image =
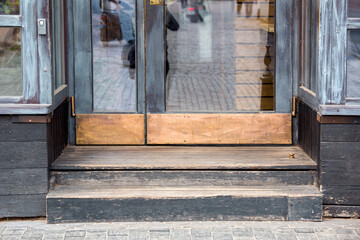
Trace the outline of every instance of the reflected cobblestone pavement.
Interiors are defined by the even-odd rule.
[[[32,240],[59,240],[100,240],[104,239],[111,240],[134,240],[151,239],[196,240],[200,239],[208,240],[212,239],[217,240],[241,240],[245,239],[254,240],[303,240],[307,239],[312,240],[347,240],[360,239],[360,219],[324,219],[324,222],[215,222],[168,222],[164,223],[154,222],[97,223],[79,224],[46,224],[46,220],[22,221],[0,221],[0,232],[1,240],[23,239]]]

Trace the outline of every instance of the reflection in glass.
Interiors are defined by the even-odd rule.
[[[300,48],[301,70],[300,72],[301,76],[301,85],[308,89],[314,93],[318,92],[317,91],[317,84],[316,80],[317,70],[317,54],[315,54],[318,50],[318,33],[317,28],[313,25],[316,24],[316,16],[320,16],[319,15],[318,1],[308,0],[302,0],[300,6],[301,4],[301,17]]]
[[[360,18],[360,0],[348,0],[348,17],[353,18]]]
[[[136,61],[135,46],[135,0],[92,0],[93,15],[92,16],[93,71],[93,85],[94,111],[117,112],[125,112],[136,111],[137,105],[135,59]]]
[[[180,0],[173,4],[167,4],[167,19],[172,15],[180,27],[176,30],[167,27],[167,55],[166,102],[166,111],[225,112],[253,112],[274,110],[274,71],[275,63],[274,0],[236,0],[223,1],[219,0]]]
[[[349,31],[348,36],[347,62],[347,97],[352,98],[360,98],[360,67],[359,69],[360,63],[360,30],[352,30],[354,31]]]
[[[0,15],[19,15],[20,13],[20,0],[0,0]]]
[[[2,27],[0,29],[0,96],[22,96],[23,92],[22,69],[21,39],[21,28],[15,27],[17,28],[11,27],[8,28]]]

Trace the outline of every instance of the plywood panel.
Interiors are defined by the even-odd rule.
[[[122,144],[140,145],[144,144],[144,115],[140,114],[78,114],[76,117],[76,143],[80,145],[124,145]]]
[[[290,114],[149,114],[147,117],[147,128],[148,144],[291,144],[291,118]]]

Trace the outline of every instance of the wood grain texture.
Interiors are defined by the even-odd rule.
[[[27,195],[16,195],[0,196],[0,217],[38,217],[46,215],[46,194],[31,195],[25,194]]]
[[[68,146],[60,157],[51,166],[51,170],[196,170],[211,170],[229,170],[233,169],[252,170],[270,169],[305,170],[313,170],[317,168],[316,164],[301,148],[292,146],[267,146],[257,147],[253,146],[249,147],[242,146],[226,147],[212,147],[206,146],[202,147],[188,146],[88,146]],[[289,159],[289,153],[295,153],[295,159]]]
[[[129,144],[140,145],[144,144],[145,139],[144,134],[144,115],[140,114],[78,114],[76,117],[76,143],[82,145],[94,145],[98,144],[103,145],[110,145],[108,144],[118,145]]]
[[[90,186],[59,186],[49,193],[47,197],[47,219],[49,223],[83,222],[124,221],[183,221],[226,220],[230,221],[239,220],[304,220],[321,221],[321,195],[315,187],[305,186],[278,187],[274,186],[270,187],[163,187],[108,187],[98,188]]]
[[[360,218],[360,206],[348,206],[330,205],[324,205],[323,208],[323,215],[324,217],[341,218]]]
[[[279,186],[298,185],[316,185],[317,172],[309,170],[297,171],[286,170],[282,171],[243,171],[203,170],[161,170],[133,171],[129,170],[105,171],[92,171],[54,171],[50,174],[56,179],[56,184],[61,185],[84,186],[91,185],[102,186],[106,185],[117,186],[201,186],[264,186],[275,185]]]
[[[32,168],[28,169],[24,168],[19,169],[2,169],[0,176],[0,195],[9,195],[32,194],[46,194],[48,191],[48,168]]]
[[[345,100],[346,59],[347,30],[346,27],[347,13],[346,1],[342,0],[322,0],[320,3],[320,23],[319,50],[318,75],[318,91],[320,104],[343,104]]]
[[[15,27],[21,27],[22,25],[21,21],[21,17],[16,15],[3,15],[1,16],[0,17],[0,26]]]
[[[147,130],[148,144],[291,144],[291,118],[290,114],[147,114]]]

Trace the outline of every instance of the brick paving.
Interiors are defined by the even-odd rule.
[[[0,240],[24,239],[30,240],[133,240],[160,240],[164,239],[179,240],[206,240],[210,239],[219,240],[309,240],[360,240],[360,219],[326,219],[322,222],[214,222],[134,222],[112,223],[87,223],[65,224],[46,224],[46,220],[21,221],[0,221]]]

